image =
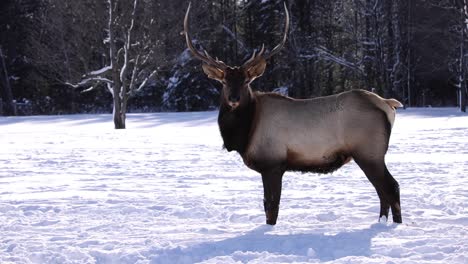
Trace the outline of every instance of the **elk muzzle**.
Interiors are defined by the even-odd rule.
[[[237,108],[239,106],[240,102],[240,96],[238,95],[235,96],[231,95],[228,98],[228,104],[231,108],[231,110],[233,110]]]

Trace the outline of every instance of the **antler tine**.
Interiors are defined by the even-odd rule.
[[[277,53],[282,49],[286,42],[288,34],[289,28],[290,19],[289,12],[287,8],[286,2],[284,2],[284,8],[286,17],[284,34],[281,43],[280,43],[276,46],[274,48],[265,58],[266,60],[268,59]]]
[[[262,47],[260,51],[257,56],[262,56],[265,50],[265,45],[263,42]]]
[[[187,46],[194,56],[199,59],[213,66],[217,67],[221,69],[225,69],[226,65],[222,62],[215,60],[210,56],[208,54],[205,49],[204,53],[206,54],[203,54],[194,48],[191,38],[189,34],[188,25],[188,19],[191,6],[191,2],[190,1],[185,15],[184,22],[184,33],[186,40],[186,42]]]
[[[254,50],[251,57],[242,65],[245,66],[251,63],[256,57],[256,50]]]
[[[251,57],[248,61],[245,62],[248,63],[255,59],[257,50],[254,50]]]
[[[265,50],[265,46],[266,45],[262,44],[262,47],[258,53],[257,52],[255,49],[250,59],[245,62],[242,67],[247,68],[251,65],[256,63],[262,56]]]
[[[209,60],[214,62],[215,64],[216,62],[216,66],[222,69],[223,69],[228,66],[224,63],[225,62],[219,60],[216,56],[216,58],[214,58],[208,54],[208,53],[205,49],[204,52],[205,55]]]

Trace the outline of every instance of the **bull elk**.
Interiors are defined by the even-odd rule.
[[[260,173],[262,177],[264,192],[264,207],[267,225],[275,225],[277,220],[282,187],[282,178],[285,171],[294,171],[328,173],[334,171],[353,159],[363,171],[376,190],[380,201],[380,220],[384,215],[386,221],[391,207],[394,222],[402,223],[400,203],[399,185],[387,169],[384,158],[387,151],[392,127],[395,117],[395,108],[403,106],[396,99],[384,99],[376,94],[363,90],[353,90],[329,96],[307,99],[295,99],[277,94],[252,91],[250,84],[264,73],[266,62],[270,57],[279,52],[286,42],[289,25],[289,14],[285,3],[284,7],[286,19],[283,40],[266,55],[264,46],[241,66],[232,67],[219,60],[212,57],[205,51],[201,52],[195,49],[189,34],[188,20],[190,9],[189,4],[184,21],[184,32],[187,45],[193,56],[203,61],[202,68],[206,76],[222,83],[221,101],[218,119],[218,124],[225,148],[229,151],[237,151],[241,156],[246,166]]]

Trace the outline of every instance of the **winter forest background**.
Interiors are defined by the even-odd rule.
[[[189,0],[1,0],[0,5],[0,76],[1,100],[0,115],[95,113],[111,113],[116,104],[128,112],[173,111],[193,111],[215,109],[218,103],[220,85],[205,77],[201,69],[201,63],[192,57],[186,48],[183,33],[183,19]],[[407,106],[459,106],[463,111],[467,96],[468,48],[468,0],[299,0],[286,2],[291,14],[291,27],[287,44],[281,52],[269,61],[265,75],[253,84],[254,89],[264,91],[278,91],[297,98],[307,98],[335,93],[355,88],[373,90],[383,96],[397,98]],[[284,25],[283,0],[241,0],[197,1],[193,0],[190,18],[191,35],[198,49],[202,48],[230,65],[239,65],[264,43],[270,51],[280,40]]]

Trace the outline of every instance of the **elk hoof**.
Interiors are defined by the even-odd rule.
[[[278,210],[267,210],[266,212],[265,210],[266,216],[266,224],[271,225],[275,225],[277,221],[278,214]]]
[[[396,223],[402,223],[402,216],[400,215],[393,215],[393,222]]]

